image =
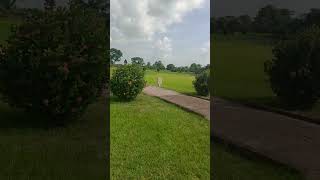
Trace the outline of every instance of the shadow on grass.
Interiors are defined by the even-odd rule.
[[[21,109],[14,108],[9,106],[8,104],[1,102],[0,103],[0,129],[50,129],[62,127],[68,126],[66,125],[70,123],[74,120],[59,121],[59,120],[55,121],[51,120],[44,114],[42,114],[34,112],[28,112]]]
[[[258,164],[266,166],[276,167],[277,171],[280,172],[286,172],[290,174],[294,175],[299,179],[305,179],[302,173],[295,168],[282,163],[277,162],[274,160],[267,157],[254,152],[250,151],[245,148],[239,147],[220,138],[216,137],[211,137],[210,141],[211,151],[212,152],[213,150],[213,152],[217,150],[222,151],[233,154],[242,158],[249,161],[258,163]],[[211,156],[212,165],[215,166],[220,164],[215,164],[217,162],[219,163],[219,160],[216,160],[216,156]],[[215,176],[211,173],[211,177]]]

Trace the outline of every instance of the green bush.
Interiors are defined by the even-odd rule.
[[[320,94],[320,82],[319,84],[320,76],[320,28],[315,26],[314,26],[297,35],[294,40],[283,41],[273,49],[274,58],[265,63],[265,71],[268,76],[273,91],[281,101],[291,108],[311,108],[317,101]]]
[[[203,96],[208,96],[209,94],[209,86],[210,76],[210,72],[211,71],[208,70],[204,71],[196,75],[196,79],[193,82],[194,87],[198,95]]]
[[[29,16],[26,21],[13,29],[8,41],[8,45],[2,48],[2,53],[0,53],[0,93],[5,101],[11,105],[17,107],[46,114],[49,118],[56,121],[79,117],[89,104],[95,101],[105,87],[108,80],[107,75],[108,71],[108,28],[107,19],[101,14],[94,9],[79,7],[75,4],[67,8],[61,8],[51,11],[38,12]]]
[[[116,69],[112,76],[110,84],[112,93],[122,100],[129,101],[135,99],[137,95],[141,92],[145,84],[144,77],[144,72],[141,66],[135,65],[125,65]]]

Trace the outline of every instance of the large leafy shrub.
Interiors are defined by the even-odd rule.
[[[315,26],[314,26],[296,36],[295,40],[283,41],[273,49],[274,58],[265,63],[265,71],[269,78],[272,89],[281,101],[293,108],[305,108],[310,107],[318,100],[320,93],[320,82],[319,84],[320,76],[320,28]]]
[[[195,80],[193,82],[194,87],[198,95],[204,96],[208,96],[209,94],[209,87],[210,75],[210,71],[208,70],[206,70],[202,72],[198,74],[197,73]]]
[[[110,84],[112,93],[122,100],[129,101],[135,99],[137,95],[141,92],[145,84],[144,77],[144,72],[141,66],[135,65],[125,65],[116,69],[112,76]]]
[[[11,105],[17,107],[46,114],[51,118],[47,119],[62,120],[77,117],[86,109],[89,104],[96,100],[106,86],[108,70],[108,26],[106,17],[104,16],[95,9],[77,5],[76,3],[72,3],[66,8],[59,8],[55,10],[34,13],[27,18],[25,22],[13,29],[12,34],[9,38],[7,46],[3,47],[0,56],[0,93],[5,101]]]

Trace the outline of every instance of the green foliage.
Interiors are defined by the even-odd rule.
[[[158,71],[166,69],[165,68],[165,67],[161,61],[157,61],[153,64],[153,68],[157,70]]]
[[[209,94],[209,89],[210,75],[210,71],[208,70],[202,72],[196,76],[195,81],[193,81],[193,84],[196,91],[198,95],[204,96],[208,96]]]
[[[139,65],[139,66],[143,66],[144,65],[144,61],[143,58],[139,57],[135,57],[131,58],[131,60],[132,64]]]
[[[45,0],[44,5],[45,9],[50,10],[54,9],[56,6],[55,0]]]
[[[145,84],[144,77],[144,72],[141,66],[133,65],[126,65],[118,68],[113,73],[111,80],[111,89],[112,93],[118,97],[119,99],[127,101],[134,100],[139,93],[141,93],[142,90]]]
[[[15,5],[16,1],[17,0],[1,0],[0,3],[0,9],[10,10],[8,9],[10,9]]]
[[[174,72],[176,69],[176,67],[172,64],[168,64],[166,68],[169,72],[170,71]]]
[[[320,28],[314,25],[313,27],[298,35],[295,40],[284,41],[274,48],[273,51],[274,58],[265,63],[265,71],[269,77],[272,89],[277,96],[285,103],[296,108],[302,108],[309,107],[315,104],[320,95],[320,86],[319,82],[320,76]]]
[[[189,71],[194,73],[197,74],[201,72],[202,68],[200,64],[192,63],[190,66]]]
[[[152,66],[150,62],[147,62],[146,67],[148,69],[152,69]]]
[[[64,120],[77,117],[86,109],[89,104],[95,101],[105,87],[108,80],[106,76],[108,69],[108,62],[107,45],[109,40],[107,35],[108,31],[106,18],[100,14],[94,9],[80,7],[73,3],[69,8],[60,8],[51,11],[39,12],[30,16],[26,21],[19,26],[13,29],[12,34],[8,41],[8,45],[4,47],[0,56],[0,92],[4,101],[13,106],[45,114],[52,120]]]
[[[111,64],[115,64],[113,63],[120,61],[123,54],[122,54],[121,50],[115,49],[116,48],[111,48],[110,51],[110,56]]]

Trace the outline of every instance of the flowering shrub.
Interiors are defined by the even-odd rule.
[[[74,4],[67,8],[60,8],[53,10],[35,13],[29,16],[26,21],[13,29],[7,45],[1,48],[0,59],[0,93],[4,101],[13,106],[41,113],[48,115],[49,119],[62,120],[77,117],[86,109],[89,104],[95,101],[105,87],[108,80],[106,76],[108,69],[108,28],[107,19],[95,9],[80,7]]]
[[[141,66],[135,65],[125,65],[116,69],[116,70],[113,74],[111,80],[111,89],[112,93],[122,100],[129,101],[135,99],[139,93],[141,93],[142,90],[145,84],[144,77],[144,72]]]

